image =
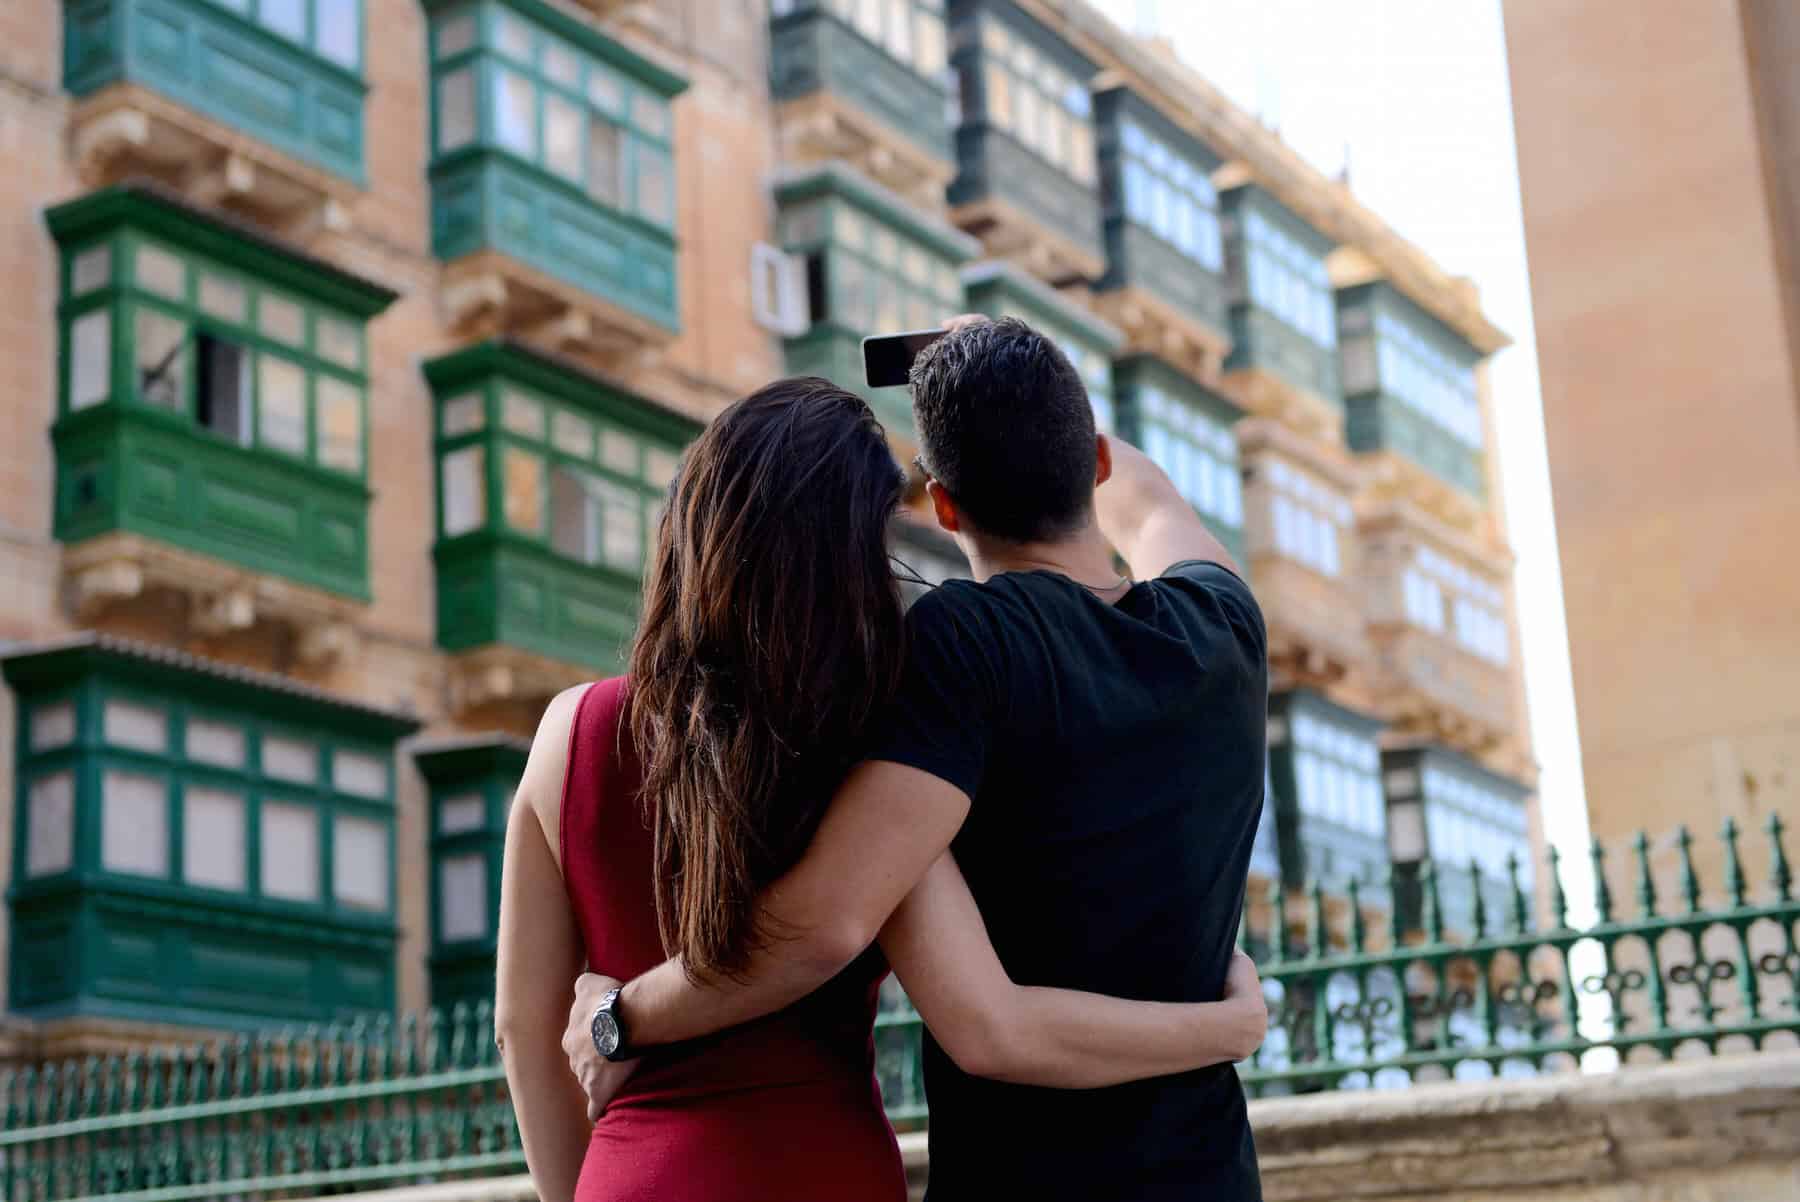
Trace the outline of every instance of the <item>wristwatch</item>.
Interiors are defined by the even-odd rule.
[[[624,1025],[617,1008],[622,990],[615,988],[604,995],[593,1014],[590,1024],[590,1031],[595,1049],[602,1058],[616,1062],[631,1059],[632,1055],[627,1049],[628,1042]]]

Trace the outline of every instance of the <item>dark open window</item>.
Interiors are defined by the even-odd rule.
[[[198,364],[198,383],[196,405],[196,420],[203,428],[239,444],[247,445],[251,440],[251,408],[249,355],[242,345],[202,331],[196,337]]]

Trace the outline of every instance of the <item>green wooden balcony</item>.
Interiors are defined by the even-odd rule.
[[[869,389],[859,347],[864,336],[930,328],[966,307],[958,269],[978,252],[980,244],[847,166],[829,163],[787,170],[775,182],[779,240],[784,251],[805,261],[808,285],[808,329],[784,342],[785,366],[790,375],[820,375],[867,399],[891,435],[909,443],[914,439],[910,401],[905,388]]]
[[[770,31],[771,86],[784,158],[791,162],[843,161],[930,210],[940,208],[953,168],[952,130],[941,117],[950,101],[946,67],[946,38],[942,0],[910,0],[872,5],[853,0],[779,0],[771,6]]]
[[[504,339],[487,342],[429,362],[424,369],[436,400],[438,644],[459,656],[452,700],[463,711],[493,700],[534,704],[581,679],[620,672],[635,627],[642,570],[682,448],[698,433],[699,424],[618,390],[570,365]]]
[[[578,19],[540,0],[434,0],[429,5],[432,57],[431,184],[433,251],[446,264],[443,297],[451,324],[487,323],[512,332],[539,332],[602,354],[667,342],[678,329],[672,101],[685,83]]]
[[[1425,312],[1387,283],[1379,281],[1346,289],[1338,297],[1344,388],[1347,407],[1346,439],[1353,450],[1370,455],[1390,452],[1479,505],[1486,502],[1485,436],[1475,369],[1483,354],[1453,329]]]
[[[50,210],[47,221],[62,254],[61,367],[57,416],[50,433],[57,455],[54,533],[71,546],[67,560],[78,605],[134,595],[152,583],[209,591],[210,561],[286,578],[324,594],[317,608],[369,596],[367,541],[368,379],[364,326],[395,294],[241,227],[204,214],[147,185],[110,188]]]
[[[107,111],[124,96],[103,97],[107,92],[141,88],[208,117],[301,161],[360,185],[364,180],[363,4],[356,0],[64,0],[64,84],[70,93]],[[160,117],[153,104],[140,112],[140,141],[154,136],[149,123]]]
[[[1330,893],[1341,897],[1352,878],[1370,882],[1386,877],[1389,865],[1388,829],[1378,741],[1382,723],[1346,708],[1313,690],[1293,690],[1270,697],[1270,773],[1277,801],[1276,816],[1282,880],[1291,884],[1319,881]],[[1370,890],[1363,892],[1364,904],[1386,904]]]
[[[1230,344],[1220,200],[1211,178],[1221,162],[1211,150],[1130,89],[1118,84],[1095,94],[1095,118],[1099,132],[1099,163],[1107,268],[1095,291],[1095,307],[1126,332],[1134,350],[1159,354],[1199,379],[1216,383]]]
[[[1234,427],[1242,414],[1230,398],[1193,380],[1152,355],[1131,355],[1114,362],[1121,434],[1158,463],[1240,565],[1246,564],[1243,489]]]
[[[988,255],[1012,259],[1053,285],[1100,278],[1105,268],[1092,105],[1087,86],[1096,66],[1058,36],[1006,0],[973,0],[953,7],[952,65],[962,80],[962,122],[956,133],[957,173],[948,190],[952,221],[983,240]]]
[[[474,1003],[493,995],[502,856],[508,811],[526,762],[530,743],[511,736],[489,734],[437,741],[415,748],[412,755],[427,783],[429,798],[431,949],[429,961],[432,1005],[448,1012],[458,1002]]]
[[[1222,193],[1232,349],[1224,365],[1232,388],[1249,412],[1276,418],[1304,432],[1339,440],[1343,419],[1343,399],[1337,373],[1337,326],[1332,292],[1325,261],[1334,244],[1256,184],[1240,184]]]
[[[3,671],[19,702],[8,1003],[13,1012],[39,1019],[104,1018],[231,1027],[279,1020],[322,1021],[351,1013],[391,1011],[394,1004],[394,745],[418,725],[410,717],[341,699],[281,678],[227,667],[168,651],[92,635],[8,654]]]

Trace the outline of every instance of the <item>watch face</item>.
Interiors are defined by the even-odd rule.
[[[601,1010],[594,1017],[592,1027],[592,1036],[596,1049],[602,1057],[610,1057],[617,1052],[619,1044],[619,1029],[615,1018],[609,1011]]]

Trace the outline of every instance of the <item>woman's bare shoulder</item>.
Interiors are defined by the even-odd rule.
[[[573,734],[582,702],[589,690],[608,687],[613,681],[602,681],[573,686],[557,694],[548,704],[540,720],[514,802],[514,806],[528,806],[540,824],[560,871],[562,864],[560,841],[561,813]]]

